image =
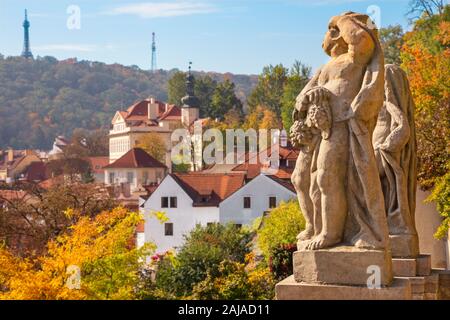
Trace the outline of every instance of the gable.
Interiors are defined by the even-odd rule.
[[[170,194],[175,194],[178,196],[187,198],[193,201],[193,200],[170,174],[165,177],[156,189],[150,196],[142,205],[144,208],[148,208],[149,203],[156,201],[155,203],[160,204],[160,198],[166,196]]]
[[[262,186],[270,186],[273,190],[273,194],[275,195],[279,193],[291,193],[293,197],[297,194],[284,185],[277,182],[271,178],[261,173],[260,175],[253,179],[223,201],[222,201],[221,205],[228,201],[232,201],[235,196],[239,197],[243,195],[252,194],[256,194],[255,190],[256,190]]]
[[[113,125],[119,123],[123,123],[125,122],[125,118],[123,117],[122,112],[119,111],[118,110],[112,120],[112,123]]]

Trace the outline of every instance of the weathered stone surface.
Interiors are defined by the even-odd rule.
[[[420,276],[427,276],[431,274],[431,255],[420,255],[417,259],[416,257],[417,265],[417,275]]]
[[[417,257],[419,253],[418,237],[414,221],[416,201],[417,169],[416,144],[416,136],[414,118],[414,112],[415,108],[406,73],[397,65],[387,64],[385,68],[385,90],[384,103],[379,113],[372,139],[383,191],[389,230],[389,234],[396,236],[391,237],[392,253],[393,257]]]
[[[368,269],[371,265],[380,267],[381,285],[389,285],[392,280],[392,273],[390,256],[385,250],[373,250],[361,249],[350,246],[340,246],[332,248],[313,251],[309,250],[300,250],[294,253],[293,259],[294,273],[295,280],[299,282],[350,285],[361,285],[366,286],[371,273],[368,273]]]
[[[439,276],[439,283],[438,298],[441,300],[450,300],[450,271],[448,270],[439,270],[433,269],[433,273],[437,273]]]
[[[407,300],[412,299],[411,287],[409,282],[401,279],[395,279],[390,287],[383,287],[379,289],[370,289],[365,286],[347,286],[333,285],[313,284],[299,283],[295,281],[294,276],[290,276],[276,285],[276,300]]]
[[[393,275],[396,277],[415,277],[417,274],[417,260],[415,259],[407,259],[403,258],[399,259],[400,258],[393,258],[392,261],[392,265]]]
[[[331,18],[323,43],[323,49],[332,58],[313,77],[297,97],[294,112],[294,124],[291,130],[291,141],[301,149],[292,178],[298,196],[301,210],[305,218],[306,228],[298,237],[298,241],[308,241],[305,246],[308,250],[326,249],[344,242],[356,247],[380,250],[386,249],[388,242],[388,230],[384,198],[372,143],[372,133],[384,99],[384,59],[377,31],[368,15],[350,12]]]
[[[396,277],[393,279],[400,279],[409,282],[411,287],[412,299],[417,300],[436,300],[440,298],[439,295],[441,290],[442,284],[440,280],[440,272],[434,271],[430,275],[426,276],[404,277]]]
[[[419,246],[418,239],[417,235],[389,235],[391,247],[392,256],[396,258],[415,258],[419,256]]]

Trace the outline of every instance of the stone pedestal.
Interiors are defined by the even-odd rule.
[[[389,235],[391,247],[392,257],[405,258],[416,258],[419,254],[419,244],[417,235]]]
[[[293,260],[294,277],[296,281],[300,283],[317,284],[330,284],[352,286],[367,286],[367,282],[373,271],[374,266],[379,267],[382,286],[388,286],[391,282],[393,277],[392,272],[391,258],[388,252],[377,250],[369,250],[348,246],[339,246],[333,248],[313,251],[300,249],[294,253]]]
[[[395,277],[406,277],[425,276],[429,276],[431,272],[431,255],[421,255],[416,258],[393,258],[392,263],[393,273]]]
[[[275,285],[276,300],[407,300],[412,299],[411,286],[409,281],[401,279],[394,279],[390,287],[383,287],[379,289],[370,289],[365,286],[353,286],[331,285],[300,283],[296,282],[293,275]]]

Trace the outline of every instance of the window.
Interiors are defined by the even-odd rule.
[[[169,206],[169,198],[167,197],[162,197],[161,200],[161,208],[168,208]]]
[[[165,236],[173,236],[173,223],[165,223]]]
[[[251,208],[251,198],[249,197],[244,197],[243,199],[243,203],[244,209],[247,209]]]
[[[173,208],[177,208],[177,197],[170,197],[170,207]]]
[[[114,172],[110,172],[109,175],[109,182],[110,184],[114,184],[115,182],[115,174]]]
[[[277,200],[276,197],[269,197],[269,208],[275,208],[277,204]]]
[[[127,182],[131,184],[132,182],[133,184],[134,177],[134,173],[132,172],[127,172]]]

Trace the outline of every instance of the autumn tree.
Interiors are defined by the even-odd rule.
[[[73,132],[71,141],[73,146],[74,145],[85,149],[85,153],[89,156],[109,156],[109,138],[107,130],[98,129],[90,131],[85,129],[75,129]]]
[[[161,163],[165,163],[166,153],[166,148],[167,150],[166,144],[162,137],[158,133],[150,132],[140,139],[137,147],[142,149],[154,158],[161,162]]]
[[[246,130],[252,128],[256,130],[261,129],[280,129],[282,125],[281,122],[275,112],[266,107],[262,106],[256,106],[246,117],[243,126]]]
[[[123,208],[117,208],[110,211],[106,211],[94,217],[85,214],[71,227],[70,232],[64,232],[48,243],[48,250],[46,254],[32,259],[24,259],[13,254],[4,247],[0,247],[0,299],[64,300],[79,299],[137,299],[141,270],[145,269],[145,257],[149,256],[154,249],[154,245],[148,244],[138,249],[132,241],[137,224],[141,222],[142,218],[139,214],[130,212]],[[70,209],[65,211],[66,216],[71,217],[80,213]]]
[[[38,185],[26,183],[18,183],[9,191],[11,196],[5,197],[0,194],[0,201],[4,204],[0,209],[0,237],[15,254],[26,256],[43,253],[46,249],[45,245],[51,240],[66,231],[81,218],[85,216],[93,217],[105,210],[110,210],[116,206],[116,202],[112,199],[107,191],[98,186],[91,184],[67,183],[62,179],[46,190]],[[68,216],[65,211],[70,208],[74,209],[77,215]]]
[[[427,16],[416,21],[413,30],[405,35],[405,43],[402,50],[402,67],[407,71],[413,97],[416,105],[415,117],[417,129],[417,142],[418,148],[417,153],[419,162],[418,177],[422,187],[427,188],[433,186],[435,178],[443,176],[447,171],[447,165],[449,161],[450,129],[449,125],[450,121],[450,46],[450,6],[447,6],[442,15]]]

